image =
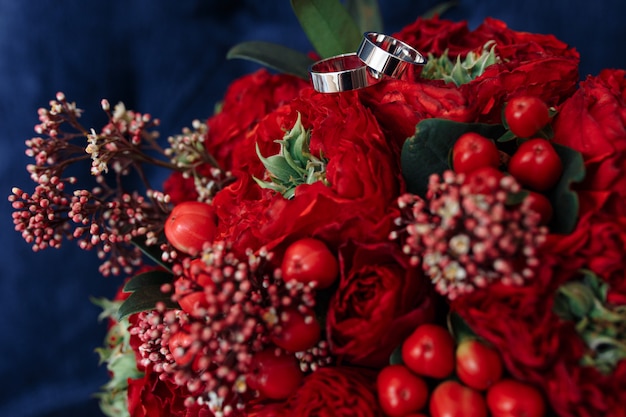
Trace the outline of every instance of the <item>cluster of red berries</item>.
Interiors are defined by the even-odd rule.
[[[299,239],[287,247],[280,260],[274,260],[274,254],[261,250],[257,253],[248,253],[246,262],[240,260],[222,244],[211,243],[217,238],[216,218],[212,204],[191,201],[178,204],[170,214],[163,229],[169,242],[179,252],[175,257],[168,255],[174,262],[174,299],[181,308],[158,315],[162,319],[156,320],[153,312],[143,316],[135,331],[143,342],[142,356],[159,371],[167,374],[177,385],[187,387],[196,400],[225,415],[243,405],[245,398],[252,396],[274,400],[285,400],[298,388],[305,374],[331,362],[328,345],[314,311],[316,290],[332,286],[339,275],[339,265],[335,256],[322,241],[312,238]],[[158,327],[146,326],[146,322],[155,321]]]
[[[444,327],[433,324],[422,324],[404,342],[401,348],[401,361],[387,366],[379,372],[377,380],[378,401],[385,414],[390,417],[488,417],[509,417],[513,416],[544,417],[546,410],[545,400],[539,390],[533,386],[519,381],[505,374],[503,363],[499,352],[477,338],[463,338],[457,343],[449,331]]]
[[[563,163],[549,140],[540,135],[549,125],[551,116],[549,109],[545,102],[536,97],[520,96],[508,101],[504,111],[504,123],[519,142],[519,146],[510,156],[498,150],[494,141],[474,132],[466,133],[459,137],[452,148],[452,166],[455,172],[468,174],[480,171],[475,175],[500,179],[506,174],[498,169],[505,165],[505,170],[519,182],[526,189],[532,210],[540,214],[541,224],[548,224],[554,212],[550,202],[544,193],[550,190],[558,183],[563,171]]]

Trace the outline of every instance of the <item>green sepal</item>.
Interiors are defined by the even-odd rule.
[[[362,33],[353,19],[339,0],[290,0],[293,10],[303,30],[316,51],[322,58],[326,58],[356,51],[362,39]]]
[[[578,152],[561,144],[551,143],[560,158],[563,166],[563,171],[558,183],[546,194],[552,205],[555,214],[550,224],[550,229],[552,233],[569,234],[574,230],[578,221],[579,201],[578,194],[572,189],[572,185],[582,181],[585,177],[585,167],[582,155]]]
[[[429,177],[433,174],[441,174],[449,168],[448,158],[450,150],[458,138],[463,134],[469,132],[475,132],[492,139],[502,135],[504,128],[500,125],[494,125],[478,123],[462,123],[444,119],[433,118],[422,120],[417,124],[415,134],[406,140],[402,147],[401,160],[402,173],[407,185],[407,191],[424,197],[427,190]]]
[[[284,156],[280,154],[267,157],[263,157],[260,151],[258,144],[256,144],[256,151],[257,155],[269,173],[271,177],[282,182],[289,182],[298,177],[299,173],[290,165]]]
[[[148,272],[139,274],[128,281],[124,287],[124,292],[131,292],[130,296],[121,304],[117,312],[117,319],[121,320],[132,314],[155,309],[158,303],[163,303],[166,308],[179,308],[178,304],[171,299],[172,292],[166,292],[162,291],[162,285],[173,282],[173,274],[163,271],[150,271]]]
[[[483,74],[487,67],[499,62],[499,58],[495,55],[495,41],[487,41],[483,47],[481,52],[477,53],[473,52],[469,52],[463,60],[459,55],[453,62],[449,57],[447,49],[442,55],[436,57],[429,53],[427,62],[423,68],[421,75],[425,79],[442,80],[448,83],[454,83],[457,87],[470,82]]]
[[[280,145],[280,150],[278,154],[264,158],[257,143],[256,148],[257,154],[269,175],[268,181],[253,177],[259,186],[279,192],[287,199],[294,197],[296,186],[303,184],[311,184],[317,181],[321,181],[326,184],[325,170],[326,162],[323,157],[317,158],[312,155],[309,150],[309,141],[310,133],[302,126],[300,113],[291,130],[287,131],[281,140],[274,141]]]
[[[307,80],[309,79],[309,68],[315,61],[305,54],[285,46],[269,42],[261,41],[248,41],[237,44],[228,51],[226,55],[227,59],[246,59],[276,70],[282,73],[289,74]]]
[[[371,31],[381,33],[383,32],[383,22],[379,7],[378,0],[346,0],[346,8],[348,12],[352,17],[361,32],[366,32]]]

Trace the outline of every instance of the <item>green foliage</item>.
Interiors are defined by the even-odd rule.
[[[362,39],[362,33],[353,19],[339,0],[291,0],[291,4],[295,14],[298,19],[303,30],[317,53],[323,58],[356,51]]]
[[[443,80],[447,83],[453,83],[457,86],[468,83],[483,74],[486,68],[494,64],[499,62],[499,58],[495,55],[495,47],[496,45],[494,41],[488,41],[483,47],[481,53],[469,52],[463,60],[459,55],[454,62],[448,55],[447,49],[441,56],[436,57],[431,54],[428,55],[428,60],[422,71],[421,76],[426,79]]]
[[[559,181],[556,185],[547,195],[552,205],[555,214],[550,226],[552,232],[557,233],[567,234],[573,231],[578,221],[579,201],[577,193],[572,190],[572,185],[583,180],[585,176],[585,167],[582,155],[578,152],[568,147],[554,143],[551,143],[559,156],[563,165],[563,172]]]
[[[458,138],[464,133],[475,132],[489,138],[496,138],[502,135],[504,128],[500,125],[492,125],[476,123],[464,123],[436,118],[422,120],[417,124],[415,134],[406,140],[402,148],[401,159],[402,173],[407,184],[407,191],[423,197],[426,193],[430,174],[441,174],[449,168],[448,158],[450,150]]]
[[[170,272],[159,270],[155,270],[136,275],[127,282],[124,288],[124,292],[131,292],[130,296],[120,305],[117,314],[119,320],[126,318],[130,315],[135,313],[152,310],[156,308],[157,303],[163,303],[166,308],[176,308],[180,307],[171,298],[171,292],[166,292],[162,291],[162,285],[173,282],[173,276]]]
[[[581,364],[595,367],[601,372],[607,374],[612,372],[620,361],[626,358],[626,306],[609,304],[606,298],[608,290],[608,285],[597,277],[592,271],[583,270],[581,279],[568,282],[564,284],[557,290],[554,301],[553,310],[561,319],[574,322],[577,332],[587,345],[588,350],[581,359]]]
[[[115,316],[123,301],[112,301],[105,298],[100,299],[92,299],[92,302],[102,308],[103,312],[99,315],[99,320],[114,319],[113,323],[106,335],[104,346],[96,349],[100,359],[100,364],[106,363],[107,369],[111,375],[110,379],[95,396],[99,399],[99,404],[103,413],[110,417],[125,417],[129,415],[127,398],[128,380],[140,378],[144,375],[137,369],[135,353],[130,346],[130,334],[128,330],[129,324],[128,319],[123,319],[115,322]]]
[[[290,74],[306,80],[309,78],[308,67],[315,62],[305,54],[287,47],[273,43],[260,41],[250,41],[237,44],[227,52],[227,59],[233,59],[237,58],[246,59],[253,61],[286,74]]]
[[[261,155],[258,145],[256,149],[258,156],[268,172],[270,180],[266,181],[254,178],[261,187],[271,189],[281,193],[285,198],[289,199],[293,197],[297,186],[303,184],[311,184],[318,181],[326,182],[325,170],[326,166],[326,160],[320,156],[320,158],[314,157],[309,150],[310,133],[302,126],[300,113],[291,130],[286,133],[282,140],[274,141],[281,145],[279,153],[268,157]]]

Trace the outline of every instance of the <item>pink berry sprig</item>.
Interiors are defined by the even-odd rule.
[[[141,365],[150,367],[162,377],[189,391],[188,405],[208,404],[212,411],[226,415],[242,408],[247,400],[256,394],[249,386],[246,376],[253,371],[255,354],[272,348],[281,355],[294,355],[275,346],[272,341],[276,329],[280,327],[282,313],[296,311],[306,316],[313,316],[315,303],[315,290],[313,285],[286,283],[279,278],[279,272],[271,266],[272,253],[262,250],[255,254],[249,252],[246,259],[238,259],[222,241],[206,246],[200,258],[187,258],[174,266],[174,300],[178,302],[182,309],[170,310],[158,309],[140,314],[130,333],[140,339]],[[322,342],[298,356],[302,369],[309,370],[328,363],[327,343]]]
[[[79,121],[83,111],[59,92],[48,108],[38,109],[39,123],[34,127],[38,136],[26,141],[26,155],[35,160],[26,167],[36,187],[30,192],[15,187],[7,199],[12,203],[14,228],[35,251],[60,247],[64,240],[75,240],[81,249],[90,250],[95,249],[102,260],[100,270],[103,275],[131,274],[141,262],[141,252],[129,242],[139,238],[148,245],[155,245],[164,241],[160,236],[171,205],[169,196],[152,188],[145,173],[145,166],[151,165],[199,178],[196,185],[201,190],[198,194],[206,201],[232,179],[217,167],[207,168],[207,164],[215,161],[204,151],[201,127],[170,139],[171,148],[163,149],[158,145],[158,133],[152,130],[159,126],[159,119],[127,109],[121,103],[112,108],[106,99],[100,103],[109,120],[100,131],[85,128]],[[89,169],[93,179],[81,180],[68,173],[73,166]],[[132,177],[143,183],[145,194],[124,190]]]
[[[459,296],[487,286],[495,282],[500,282],[506,285],[521,285],[534,277],[534,268],[538,263],[538,248],[546,240],[547,228],[539,226],[539,214],[529,209],[528,199],[517,205],[507,203],[509,196],[520,191],[520,185],[510,176],[505,176],[491,184],[489,192],[479,191],[465,175],[446,170],[442,176],[435,174],[430,177],[428,192],[424,198],[410,194],[403,195],[397,200],[403,216],[396,220],[401,229],[391,233],[391,237],[401,240],[404,252],[410,257],[412,265],[421,268],[430,279],[438,292],[452,300]]]

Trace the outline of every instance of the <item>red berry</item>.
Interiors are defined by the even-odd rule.
[[[506,175],[503,172],[491,166],[486,166],[477,169],[467,174],[466,178],[464,183],[469,185],[472,193],[479,194],[491,194],[500,188],[500,180]]]
[[[310,317],[306,318],[299,312],[295,309],[290,309],[282,313],[281,317],[284,316],[285,320],[280,323],[281,328],[279,332],[272,335],[272,342],[278,346],[290,352],[299,352],[304,351],[316,345],[320,338],[321,328],[315,317]]]
[[[455,357],[455,342],[453,338],[446,328],[432,324],[422,324],[403,342],[401,353],[403,362],[409,369],[418,374],[424,376],[442,379],[448,377],[454,371]]]
[[[319,289],[328,288],[334,283],[338,275],[339,271],[338,261],[334,255],[322,241],[312,238],[303,238],[293,243],[286,249],[281,266],[284,281],[296,280],[303,283],[316,282]]]
[[[454,171],[460,173],[468,173],[478,168],[486,166],[498,167],[500,163],[500,158],[498,149],[493,141],[475,132],[468,132],[460,136],[454,144],[452,150],[452,163]]]
[[[487,405],[492,416],[495,417],[544,417],[546,410],[545,401],[539,390],[532,386],[512,379],[504,379],[491,386],[487,392]]]
[[[551,220],[553,216],[553,208],[551,203],[549,199],[544,195],[533,191],[529,191],[529,195],[525,198],[528,200],[529,208],[534,211],[538,213],[540,217],[540,225],[547,225]]]
[[[464,386],[458,382],[453,380],[447,380],[438,385],[433,391],[429,403],[430,417],[487,417],[487,409],[484,397],[481,393],[471,388]]]
[[[377,388],[379,404],[387,416],[394,417],[402,417],[410,413],[416,412],[422,409],[426,404],[428,397],[428,387],[424,380],[418,376],[413,374],[404,365],[389,365],[381,370],[377,378]]]
[[[508,166],[508,172],[523,185],[528,187],[536,191],[545,191],[556,185],[560,178],[563,171],[563,166],[559,156],[549,141],[539,138],[535,138],[522,143],[511,157]]]
[[[478,390],[484,390],[502,377],[503,367],[499,353],[495,350],[476,340],[469,339],[462,342],[457,346],[456,355],[456,373],[459,379],[467,386]]]
[[[201,251],[205,243],[211,243],[217,234],[216,218],[213,207],[205,203],[194,201],[188,201],[176,205],[168,217],[164,225],[164,230],[167,240],[173,247],[182,252],[194,255]]]
[[[168,347],[175,361],[178,365],[183,366],[190,364],[193,361],[195,354],[191,348],[194,340],[192,336],[187,333],[180,331],[171,336],[168,342]]]
[[[524,138],[532,136],[549,123],[550,119],[548,106],[540,99],[536,97],[526,96],[520,96],[510,100],[505,107],[504,116],[509,128],[516,136]]]
[[[276,356],[274,348],[270,348],[253,355],[251,366],[251,371],[246,377],[246,381],[249,387],[254,390],[258,390],[263,397],[276,400],[285,399],[291,395],[298,387],[302,380],[303,376],[296,358],[290,354],[283,354]]]

